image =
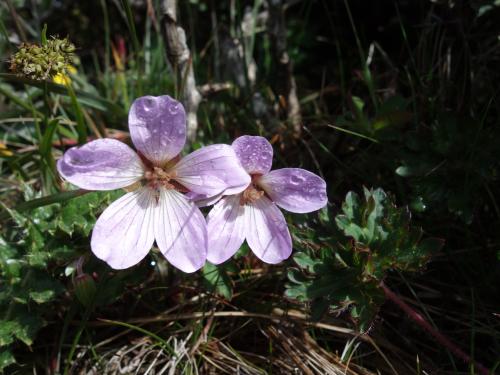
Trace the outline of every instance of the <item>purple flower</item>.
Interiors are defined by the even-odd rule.
[[[183,106],[177,101],[168,96],[153,97],[145,96],[134,101],[129,112],[129,127],[132,140],[138,153],[122,142],[112,139],[97,139],[82,146],[69,149],[57,163],[58,172],[72,184],[88,190],[109,190],[133,186],[137,189],[127,193],[109,206],[98,219],[92,233],[91,248],[95,255],[117,270],[134,266],[147,255],[155,240],[160,250],[170,263],[185,272],[194,272],[204,265],[207,252],[207,233],[206,222],[200,210],[182,194],[190,192],[210,197],[226,190],[232,193],[240,192],[248,185],[250,178],[241,167],[233,149],[227,145],[212,145],[197,150],[183,158],[178,157],[186,141],[186,116]]]
[[[273,264],[278,263],[290,256],[292,249],[292,242],[285,218],[277,206],[294,213],[305,213],[317,210],[327,205],[326,184],[322,178],[306,170],[298,168],[287,168],[270,171],[272,163],[273,151],[271,144],[264,137],[254,136],[243,136],[236,139],[232,145],[243,167],[251,177],[251,181],[244,191],[230,194],[224,192],[224,197],[216,204],[207,217],[208,239],[208,251],[207,258],[211,263],[219,264],[230,258],[240,247],[245,239],[256,256],[265,262]]]

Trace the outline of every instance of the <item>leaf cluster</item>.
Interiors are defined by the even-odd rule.
[[[319,253],[301,252],[294,255],[294,260],[298,267],[289,269],[286,295],[311,304],[313,317],[318,318],[329,309],[333,310],[348,311],[350,315],[358,324],[361,331],[366,330],[385,298],[379,284],[390,270],[408,271],[418,271],[425,264],[429,257],[440,249],[443,241],[433,238],[423,238],[423,230],[410,224],[411,215],[407,207],[397,207],[394,203],[394,198],[381,189],[369,190],[365,188],[363,199],[353,192],[348,193],[342,206],[342,213],[336,216],[335,223],[340,232],[333,247],[322,247]]]
[[[15,361],[11,349],[12,345],[23,343],[28,346],[32,344],[38,332],[57,311],[52,307],[58,296],[66,291],[66,286],[60,282],[73,269],[71,265],[82,249],[75,246],[77,237],[86,239],[95,222],[95,210],[110,199],[108,193],[91,193],[72,200],[64,205],[56,204],[37,208],[24,214],[8,208],[3,208],[10,214],[11,222],[3,228],[0,237],[0,283],[2,287],[0,293],[0,353],[0,370]],[[31,200],[37,197],[30,188],[26,188],[25,199]]]
[[[429,127],[408,133],[406,137],[405,147],[402,151],[401,164],[395,171],[398,175],[408,179],[411,187],[414,201],[421,200],[423,205],[452,213],[469,225],[473,219],[474,209],[481,201],[478,193],[482,191],[496,179],[499,156],[499,151],[496,142],[498,136],[496,129],[491,130],[479,121],[468,118],[460,118],[448,113],[441,113]]]

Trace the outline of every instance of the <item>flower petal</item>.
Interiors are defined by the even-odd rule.
[[[290,255],[292,250],[292,242],[285,218],[276,205],[264,196],[253,203],[245,205],[246,233],[246,239],[249,246],[257,257],[266,263],[275,264],[287,259]]]
[[[206,195],[207,198],[218,194],[225,191],[225,194],[234,194],[243,191],[250,183],[250,177],[243,169],[238,161],[234,151],[230,146],[222,144],[217,144],[204,147],[193,152],[180,160],[174,168],[176,173],[175,181],[177,181],[194,193]]]
[[[89,190],[111,190],[128,186],[141,179],[144,172],[144,167],[139,157],[129,146],[115,139],[97,139],[81,146],[71,148],[64,153],[63,157],[58,160],[57,164],[57,168],[61,176],[73,184],[81,188]]]
[[[232,146],[236,153],[243,168],[250,174],[265,174],[270,171],[272,165],[273,153],[273,149],[270,143],[264,137],[256,136],[241,136],[232,143]]]
[[[186,139],[186,116],[184,108],[181,103],[167,95],[157,97],[151,96],[140,97],[133,102],[129,112],[129,128],[132,140],[135,146],[145,157],[156,165],[161,165],[178,155],[184,146]]]
[[[245,238],[245,207],[240,204],[240,195],[233,195],[222,198],[212,209],[207,217],[208,247],[207,260],[214,264],[219,264],[227,260],[239,250]]]
[[[198,207],[188,200],[180,193],[174,190],[161,188],[160,192],[159,203],[156,210],[155,221],[155,236],[157,244],[160,250],[169,262],[177,268],[188,273],[193,272],[201,268],[204,264],[206,260],[207,250],[207,242],[206,221]]]
[[[122,269],[130,267],[141,261],[148,253],[154,242],[154,208],[156,204],[154,193],[148,188],[143,188],[126,194],[107,207],[98,219],[94,227],[91,240],[91,248],[94,254],[115,269]]]
[[[285,168],[283,169],[274,170],[263,176],[258,180],[258,184],[262,187],[273,201],[279,206],[286,210],[296,213],[305,213],[314,211],[322,208],[327,204],[326,183],[322,178],[313,173],[303,169],[297,168]]]
[[[223,197],[223,193],[220,193],[216,195],[208,197],[207,195],[199,194],[191,192],[189,192],[184,195],[188,200],[194,202],[199,208],[204,207],[211,206],[215,204]]]

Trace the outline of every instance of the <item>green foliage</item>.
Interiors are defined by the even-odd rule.
[[[64,205],[56,204],[40,207],[21,213],[4,207],[10,215],[13,225],[9,225],[0,240],[0,283],[4,286],[0,293],[0,311],[4,312],[0,318],[0,342],[1,352],[0,363],[6,366],[14,361],[8,347],[18,340],[29,346],[33,343],[38,331],[45,325],[46,320],[57,311],[51,306],[66,289],[61,282],[60,275],[67,263],[79,256],[80,250],[68,246],[71,242],[71,236],[87,236],[95,222],[95,214],[98,208],[110,200],[110,193],[92,193],[75,198]],[[26,199],[33,201],[35,194],[28,188],[25,193]],[[82,251],[87,252],[89,247],[85,247]]]
[[[228,274],[228,270],[237,271],[236,267],[229,262],[222,265],[216,266],[208,262],[203,266],[202,272],[205,284],[207,289],[220,295],[224,297],[229,300],[231,299],[233,294],[232,285],[231,279]]]
[[[235,2],[230,8],[223,2],[194,0],[179,3],[178,24],[185,29],[196,83],[204,97],[197,113],[200,127],[195,141],[186,143],[191,149],[218,142],[230,143],[238,134],[261,134],[274,142],[274,168],[297,166],[321,173],[327,182],[330,204],[317,215],[286,215],[293,238],[295,267],[288,269],[287,296],[304,302],[317,320],[327,312],[353,319],[364,332],[385,299],[378,285],[391,270],[418,271],[442,243],[422,236],[422,231],[410,224],[409,210],[394,206],[394,198],[380,190],[366,191],[364,197],[349,193],[336,220],[339,194],[365,184],[391,191],[415,213],[419,226],[447,238],[449,261],[433,262],[433,270],[418,282],[454,299],[427,310],[436,326],[469,335],[457,334],[458,344],[475,356],[496,362],[500,339],[491,314],[498,310],[498,220],[498,172],[499,150],[497,86],[499,0],[403,2],[304,1],[286,3],[286,50],[291,61],[286,73],[269,34],[267,1]],[[159,1],[155,2],[119,1],[60,2],[55,8],[51,1],[31,2],[12,0],[17,16],[0,5],[0,49],[4,60],[13,63],[14,73],[0,72],[0,200],[12,209],[0,218],[0,369],[14,362],[14,355],[35,371],[46,370],[53,341],[61,340],[59,356],[70,358],[60,365],[70,373],[79,343],[90,346],[82,358],[99,355],[91,340],[110,338],[111,330],[86,326],[86,319],[113,316],[116,320],[140,318],[173,307],[180,313],[198,311],[201,307],[182,303],[204,288],[229,300],[234,310],[269,312],[270,307],[286,307],[281,297],[284,264],[263,267],[244,244],[234,259],[218,267],[208,264],[198,274],[179,277],[159,254],[154,268],[147,263],[114,273],[90,253],[88,237],[100,209],[113,199],[112,194],[93,193],[81,197],[82,191],[62,191],[54,163],[68,147],[102,136],[126,141],[128,106],[138,95],[180,95],[186,72],[175,74],[168,68]],[[47,22],[51,32],[70,36],[77,46],[70,88],[46,80],[69,62],[54,55],[48,61],[41,54],[51,41],[44,28],[39,36],[40,22]],[[154,323],[141,328],[125,323],[118,324],[162,343],[166,335],[186,330],[182,320],[171,326]],[[279,92],[281,84],[296,86],[302,120],[301,134],[290,136],[289,97]],[[390,314],[389,323],[405,329],[390,331],[380,323],[380,335],[394,346],[400,344],[397,331],[406,332],[404,315]],[[82,317],[77,336],[73,326],[51,330],[56,340],[34,341],[39,330],[59,326],[64,315],[70,321]],[[254,344],[245,333],[246,322],[234,335],[227,335],[228,324],[213,324],[208,337],[223,328],[225,341],[235,336],[249,348]],[[412,337],[412,353],[418,350],[446,372],[438,351],[426,352],[427,343]],[[370,364],[370,354],[356,344],[345,358],[353,354],[351,363]],[[451,320],[440,320],[439,313],[451,310],[458,329],[448,329]],[[238,267],[262,269],[239,279]],[[16,40],[41,41],[42,46],[24,43],[18,56]],[[37,194],[29,191],[23,200],[18,193],[28,183]],[[131,339],[120,332],[111,345]],[[202,332],[202,328],[187,320],[190,330]],[[84,256],[85,273],[75,265]],[[423,296],[422,307],[437,300]],[[336,337],[330,350],[342,350]],[[380,347],[389,357],[392,349]]]
[[[350,110],[336,120],[337,130],[345,129],[346,132],[352,131],[375,140],[383,140],[392,139],[398,136],[397,132],[398,128],[407,123],[412,119],[412,115],[407,109],[409,101],[401,96],[396,95],[388,98],[377,108],[375,115],[371,116],[362,98],[356,96],[352,96]]]
[[[1,371],[6,367],[10,365],[15,363],[15,359],[12,353],[8,350],[4,350],[0,349],[0,371]]]
[[[396,173],[402,177],[407,178],[412,190],[414,201],[420,200],[423,206],[434,208],[440,211],[448,211],[456,215],[468,224],[472,223],[474,210],[485,201],[480,198],[480,192],[484,191],[496,179],[500,156],[499,148],[496,141],[498,137],[498,131],[484,128],[482,123],[468,118],[458,118],[451,114],[441,114],[429,128],[416,132],[410,132],[407,136],[401,165],[396,169]]]
[[[93,304],[97,293],[97,289],[96,284],[94,280],[90,275],[84,273],[75,277],[73,282],[75,295],[79,302],[84,306],[88,308]]]
[[[407,207],[397,208],[392,197],[381,189],[369,190],[364,188],[364,200],[352,191],[348,193],[342,207],[342,213],[336,216],[335,221],[338,228],[345,236],[339,235],[333,248],[321,248],[318,254],[301,252],[295,254],[294,260],[299,268],[291,268],[288,272],[287,296],[311,303],[312,315],[317,319],[328,309],[348,309],[351,316],[358,324],[361,331],[366,330],[384,299],[383,292],[377,287],[389,270],[417,271],[424,265],[430,255],[436,253],[442,246],[442,240],[430,238],[422,239],[423,231],[410,225],[410,213]]]

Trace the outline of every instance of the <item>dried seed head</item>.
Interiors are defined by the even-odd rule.
[[[18,75],[35,80],[45,80],[50,79],[59,74],[66,74],[71,65],[75,63],[75,47],[67,38],[61,39],[53,37],[45,45],[31,44],[25,43],[21,44],[17,52],[10,58],[10,70]]]

